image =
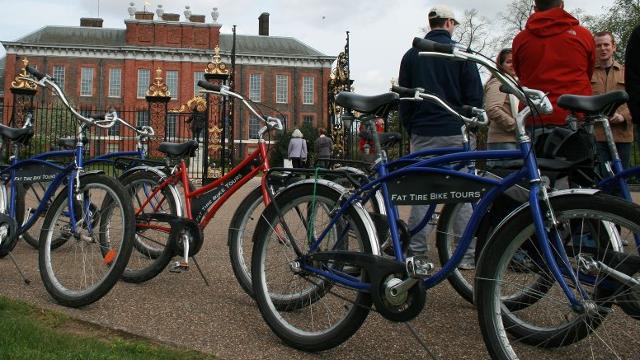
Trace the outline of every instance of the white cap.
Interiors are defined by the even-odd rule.
[[[428,19],[434,19],[438,18],[445,19],[452,19],[455,23],[458,26],[459,22],[455,17],[455,16],[453,12],[448,6],[444,5],[437,5],[435,6],[429,10],[428,15]]]

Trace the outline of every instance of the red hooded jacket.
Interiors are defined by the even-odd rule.
[[[512,47],[513,53],[513,62],[516,73],[522,85],[531,88],[547,92],[554,107],[553,115],[543,116],[542,120],[544,124],[561,125],[566,124],[567,111],[557,107],[556,103],[559,96],[563,94],[592,95],[590,80],[593,72],[595,61],[595,45],[593,37],[589,30],[579,25],[579,21],[561,8],[554,8],[546,11],[536,12],[529,17],[525,29],[514,38]],[[537,122],[536,118],[531,118],[531,123]]]

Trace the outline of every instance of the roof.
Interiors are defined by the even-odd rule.
[[[125,39],[125,29],[59,26],[46,26],[13,42],[15,43],[65,46],[79,46],[83,45],[113,47],[127,47]],[[291,37],[248,35],[236,35],[236,53],[244,55],[312,57],[332,58],[296,39]],[[220,48],[223,53],[231,53],[233,38],[232,34],[220,34]]]

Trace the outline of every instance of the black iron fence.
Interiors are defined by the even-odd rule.
[[[156,150],[161,141],[182,142],[192,139],[198,140],[200,147],[195,158],[188,159],[189,176],[193,179],[202,179],[214,171],[209,170],[205,175],[203,156],[208,156],[209,152],[204,150],[205,138],[208,134],[206,127],[197,134],[192,133],[194,129],[191,119],[191,113],[168,113],[160,123],[151,124],[150,113],[147,107],[140,108],[127,108],[115,109],[119,117],[134,126],[153,126],[157,136],[142,144],[150,159],[164,159],[164,155]],[[76,138],[78,122],[70,111],[61,104],[54,103],[44,106],[37,106],[32,109],[33,115],[34,136],[28,145],[22,148],[20,152],[21,157],[27,157],[48,151],[59,150],[58,139],[63,138]],[[86,128],[85,135],[89,141],[85,149],[85,157],[90,158],[116,152],[137,151],[138,140],[135,132],[127,127],[116,124],[108,130],[94,126]],[[23,121],[13,119],[13,106],[0,104],[0,118],[3,124],[7,124],[11,126],[22,126]],[[117,171],[110,163],[95,163],[93,167],[115,175]],[[93,117],[104,116],[104,113],[82,107],[78,110],[84,115]],[[7,146],[3,144],[4,159],[6,163],[8,151]],[[211,144],[215,139],[209,139]]]

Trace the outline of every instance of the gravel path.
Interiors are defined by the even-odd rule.
[[[391,323],[373,312],[359,331],[348,341],[338,348],[318,354],[308,354],[291,349],[281,343],[264,322],[253,302],[239,287],[232,273],[226,244],[228,224],[235,208],[247,191],[240,190],[221,210],[205,231],[206,240],[198,260],[211,284],[208,288],[196,270],[181,274],[173,274],[166,271],[146,284],[136,285],[121,282],[105,297],[93,305],[80,309],[68,309],[55,304],[44,289],[37,270],[37,253],[22,241],[17,245],[14,255],[33,282],[28,286],[23,284],[9,259],[0,259],[0,294],[29,302],[38,306],[64,312],[75,318],[212,354],[224,359],[363,359],[398,359],[431,358],[413,337],[405,324]],[[446,282],[427,292],[427,307],[411,323],[438,359],[483,359],[488,358],[480,333],[474,308],[457,295]],[[542,353],[534,357],[558,357],[557,353]]]

